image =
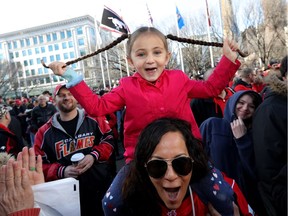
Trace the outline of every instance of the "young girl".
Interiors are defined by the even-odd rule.
[[[126,106],[126,110],[124,122],[124,146],[125,150],[124,154],[127,165],[133,158],[134,152],[138,137],[141,131],[147,124],[160,117],[176,117],[190,122],[193,135],[197,138],[201,138],[200,132],[190,108],[190,102],[191,98],[208,98],[217,96],[224,88],[232,78],[240,66],[236,51],[238,47],[234,41],[224,40],[223,51],[224,55],[212,74],[206,82],[200,81],[190,80],[184,72],[179,70],[169,70],[165,69],[170,59],[170,53],[168,50],[168,44],[165,35],[155,28],[149,27],[141,27],[129,36],[127,43],[127,58],[129,63],[134,67],[136,72],[133,76],[122,78],[120,81],[120,85],[100,98],[95,94],[91,90],[83,80],[82,76],[79,75],[70,68],[65,68],[65,63],[57,62],[50,63],[49,67],[53,70],[54,74],[62,76],[68,80],[67,86],[73,95],[90,116],[102,116],[116,111]],[[222,209],[216,209],[222,214],[226,215],[228,209],[232,215],[232,200],[229,207],[227,204],[228,195],[229,188],[225,183],[218,185],[217,190],[213,189],[213,180],[221,182],[220,175],[210,173],[216,177],[216,179],[211,176],[207,176],[205,186],[195,189],[198,193],[202,192],[204,196],[198,195],[203,199],[212,203],[214,207],[219,206],[218,202],[222,202],[219,197],[226,197],[223,202],[224,204]],[[126,165],[120,170],[103,200],[104,214],[111,215],[119,213],[121,208],[121,190],[123,181],[130,167]]]

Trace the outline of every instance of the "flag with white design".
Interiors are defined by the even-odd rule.
[[[101,23],[100,27],[109,31],[110,31],[122,34],[127,34],[130,32],[128,26],[118,14],[106,6],[104,6]]]

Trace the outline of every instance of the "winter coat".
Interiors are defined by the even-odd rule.
[[[259,106],[254,115],[253,124],[253,137],[255,156],[257,178],[259,182],[258,187],[261,193],[267,211],[270,216],[278,216],[287,215],[287,81],[282,81],[275,75],[268,75],[266,79],[267,86],[268,88],[265,94],[263,103]]]
[[[119,110],[126,106],[124,125],[124,146],[125,150],[124,154],[127,163],[134,158],[134,152],[138,137],[143,128],[152,121],[161,117],[176,117],[190,122],[193,135],[198,138],[201,138],[199,129],[190,108],[190,102],[192,98],[208,98],[215,97],[225,88],[241,64],[237,59],[235,64],[223,55],[220,62],[206,82],[190,80],[184,72],[179,70],[164,70],[155,83],[153,84],[142,78],[137,71],[133,76],[122,78],[120,81],[120,85],[100,98],[95,94],[91,90],[84,81],[70,88],[70,91],[82,107],[92,116],[102,116]]]
[[[53,104],[46,103],[48,104],[44,107],[39,106],[39,105],[33,108],[31,115],[31,121],[32,131],[36,131],[50,119],[53,115],[53,114],[57,112],[57,110]]]
[[[45,124],[36,132],[34,147],[36,155],[42,155],[43,161],[43,170],[46,181],[50,181],[65,178],[64,174],[66,167],[72,165],[71,158],[73,154],[80,152],[86,155],[88,154],[94,157],[95,161],[93,165],[85,172],[78,176],[80,191],[81,214],[89,216],[92,215],[103,215],[101,201],[105,193],[115,176],[115,161],[113,161],[113,151],[114,141],[111,129],[108,124],[106,118],[100,117],[96,119],[88,116],[84,111],[79,109],[78,112],[79,115],[75,133],[73,137],[67,133],[58,121],[59,113],[57,113]]]

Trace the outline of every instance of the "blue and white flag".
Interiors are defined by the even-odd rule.
[[[181,29],[185,26],[183,17],[181,15],[177,6],[176,7],[176,11],[178,26],[178,28]]]

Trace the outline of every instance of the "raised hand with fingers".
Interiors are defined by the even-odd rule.
[[[35,152],[33,148],[28,149],[28,147],[24,147],[21,152],[17,155],[17,162],[19,162],[20,167],[25,168],[27,171],[31,185],[35,185],[37,184],[44,183],[45,182],[44,177],[42,166],[42,159],[40,155],[39,154],[36,158],[35,153]]]
[[[54,62],[50,63],[47,67],[51,69],[55,75],[57,75],[62,76],[66,70],[66,64],[62,62]]]
[[[231,61],[235,63],[236,60],[238,55],[237,51],[239,50],[239,47],[237,43],[233,40],[225,39],[223,45],[223,55],[224,55]]]
[[[242,117],[238,117],[238,119],[236,119],[230,123],[232,131],[233,134],[236,139],[238,139],[246,134],[247,130],[247,129],[242,119],[240,118]]]
[[[14,212],[25,209],[33,208],[34,204],[34,198],[32,188],[29,179],[28,175],[27,170],[21,167],[19,162],[14,160],[14,158],[9,158],[7,165],[3,165],[0,169],[0,215],[7,215]]]

